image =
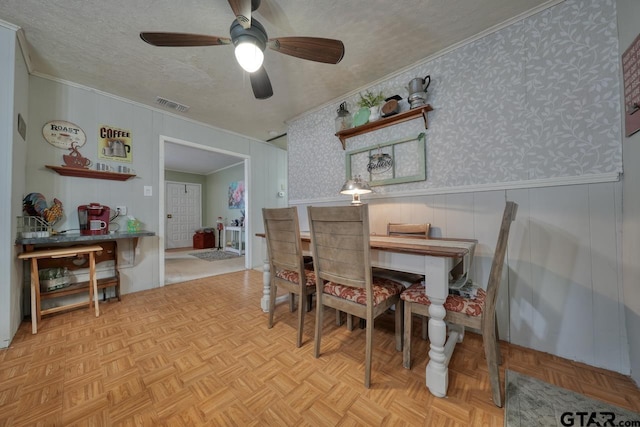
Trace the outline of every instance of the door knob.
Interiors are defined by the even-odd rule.
[[[172,214],[167,214],[167,218],[172,218]]]

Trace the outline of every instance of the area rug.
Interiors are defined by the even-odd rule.
[[[189,253],[189,255],[208,261],[224,260],[239,257],[237,254],[224,251],[220,250],[210,250],[208,251]]]
[[[599,426],[640,425],[640,414],[590,398],[566,389],[561,388],[513,371],[506,370],[506,408],[504,425],[509,427],[552,426]]]

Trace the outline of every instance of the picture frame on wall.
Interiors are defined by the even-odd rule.
[[[99,129],[98,146],[98,158],[102,160],[108,160],[120,162],[132,163],[133,149],[132,151],[133,143],[130,129],[128,130],[122,129],[107,125],[101,125]]]
[[[244,196],[245,190],[243,181],[234,181],[229,184],[228,195],[228,209],[244,209]]]
[[[345,154],[346,166],[345,164],[346,180],[356,176],[362,176],[372,187],[378,186],[407,183],[426,180],[426,151],[425,132],[416,136],[366,147],[350,151]]]
[[[629,137],[640,130],[640,35],[638,35],[631,45],[626,49],[621,58],[623,74],[624,94],[624,99],[625,109],[624,113],[625,121],[625,135]]]

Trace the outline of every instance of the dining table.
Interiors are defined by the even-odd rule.
[[[435,238],[421,239],[410,237],[394,237],[374,234],[370,236],[371,266],[426,276],[425,291],[431,302],[429,309],[428,335],[430,342],[429,361],[426,367],[426,385],[432,394],[438,397],[446,397],[448,385],[448,364],[456,344],[463,339],[464,330],[451,328],[447,339],[447,326],[444,320],[446,313],[444,303],[449,293],[449,286],[452,281],[459,283],[469,278],[477,240],[461,238]],[[270,287],[270,270],[267,258],[263,272],[263,296],[261,303],[262,311],[268,311],[268,306]],[[309,231],[302,231],[300,235],[304,251],[308,251],[311,240]],[[258,237],[265,237],[264,233],[257,233]]]

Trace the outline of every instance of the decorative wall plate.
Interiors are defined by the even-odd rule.
[[[370,109],[365,107],[358,109],[358,112],[354,115],[353,122],[353,126],[355,127],[360,126],[365,124],[369,121],[370,113]]]
[[[42,133],[46,141],[57,148],[66,149],[71,149],[73,142],[77,148],[84,145],[86,141],[86,134],[80,127],[70,122],[59,120],[55,120],[46,123],[43,127]]]

